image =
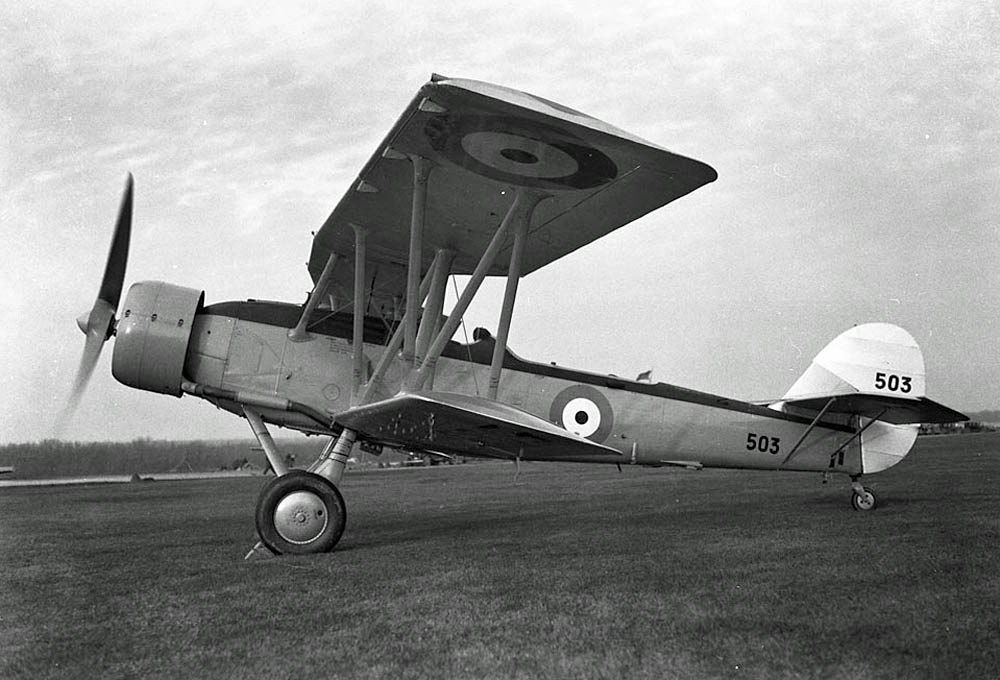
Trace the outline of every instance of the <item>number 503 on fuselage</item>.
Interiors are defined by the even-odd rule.
[[[953,422],[965,416],[925,398],[923,357],[913,337],[894,325],[874,323],[853,327],[829,343],[780,401],[753,403],[673,386],[580,371],[521,359],[506,347],[519,278],[717,178],[712,167],[657,146],[582,113],[526,93],[481,82],[434,76],[418,93],[315,236],[308,266],[314,286],[305,305],[255,301],[205,304],[203,291],[160,282],[137,282],[120,306],[131,223],[133,180],[128,180],[104,277],[94,307],[77,321],[88,336],[72,400],[79,398],[105,340],[116,334],[112,373],[124,385],[174,396],[194,395],[247,419],[277,475],[257,500],[256,523],[262,545],[277,553],[308,553],[332,549],[345,529],[346,511],[338,486],[354,445],[374,451],[386,446],[422,454],[631,465],[842,472],[851,478],[854,508],[873,509],[875,495],[860,483],[861,476],[886,469],[907,455],[920,422]],[[505,276],[506,286],[495,336],[479,328],[468,345],[451,340],[486,276]],[[288,470],[270,434],[268,423],[331,438],[309,470]],[[469,279],[452,310],[444,310],[446,283],[456,273]]]

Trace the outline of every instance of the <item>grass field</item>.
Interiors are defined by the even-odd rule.
[[[1000,434],[923,438],[902,465],[867,480],[880,496],[880,509],[866,515],[851,510],[846,478],[821,486],[819,476],[719,471],[696,472],[527,463],[516,481],[509,463],[348,474],[343,483],[349,527],[335,553],[304,558],[241,559],[256,539],[252,519],[260,478],[1,490],[0,499],[0,678],[220,677],[473,678],[996,678],[1000,672],[1000,573],[997,550],[1000,527]]]

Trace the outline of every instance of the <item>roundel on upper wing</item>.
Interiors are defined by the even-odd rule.
[[[476,173],[511,185],[547,189],[586,189],[600,186],[616,179],[618,172],[616,164],[603,152],[584,141],[557,127],[514,117],[467,115],[440,115],[430,119],[423,129],[432,147],[452,162]]]
[[[594,387],[587,385],[574,385],[561,391],[552,402],[550,409],[550,420],[568,431],[596,442],[603,443],[611,433],[614,419],[611,405],[605,396]]]

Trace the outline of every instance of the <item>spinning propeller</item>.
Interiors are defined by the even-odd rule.
[[[92,308],[77,318],[77,324],[86,336],[85,345],[70,397],[57,425],[57,432],[70,420],[88,383],[101,352],[103,345],[114,333],[115,317],[122,291],[128,254],[133,207],[133,178],[130,172],[127,179],[102,282]]]

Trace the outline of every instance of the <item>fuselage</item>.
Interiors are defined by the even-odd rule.
[[[508,351],[496,399],[561,426],[570,431],[619,451],[621,455],[580,457],[578,462],[843,472],[850,474],[862,472],[860,439],[850,422],[813,422],[807,417],[784,413],[762,405],[659,383],[647,383],[522,360]],[[297,321],[302,308],[284,303],[249,301],[214,304],[200,310],[194,321],[183,372],[188,380],[210,388],[296,402],[330,417],[351,408],[352,360],[351,315],[317,311],[309,324],[309,340],[290,340],[288,331]],[[451,342],[438,361],[433,378],[434,391],[479,395],[486,392],[494,340],[488,337],[468,345]],[[368,373],[386,350],[392,324],[369,316],[365,322],[364,351]],[[328,433],[317,421],[294,411],[261,409],[266,421],[309,432]],[[375,398],[388,398],[397,392],[408,367],[397,359],[382,380]],[[240,414],[239,404],[222,399],[212,399],[220,406]]]

